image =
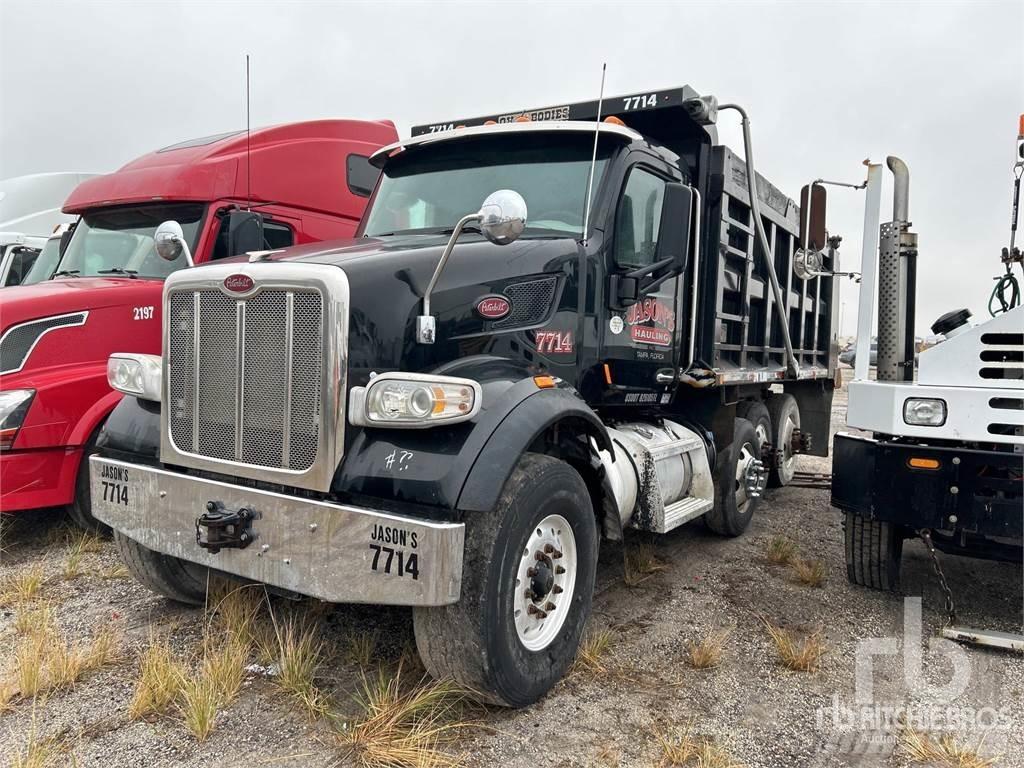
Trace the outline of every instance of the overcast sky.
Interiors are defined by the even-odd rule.
[[[1008,231],[1017,117],[1024,109],[1024,1],[951,3],[533,3],[71,2],[0,0],[0,178],[47,171],[110,171],[147,151],[188,138],[244,127],[244,54],[251,53],[253,126],[323,117],[391,118],[404,136],[412,124],[597,97],[601,61],[608,61],[607,95],[686,84],[748,108],[759,171],[795,199],[802,184],[816,177],[862,181],[862,160],[898,153],[911,167],[910,217],[920,237],[918,333],[943,312],[965,305],[982,317]],[[859,261],[864,193],[830,189],[830,231],[843,235],[844,268],[856,268]],[[844,332],[853,333],[856,310],[856,285],[843,280]],[[721,141],[741,150],[734,113],[722,114]],[[891,219],[888,173],[882,220]]]

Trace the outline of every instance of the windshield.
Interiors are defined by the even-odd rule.
[[[37,283],[48,279],[53,273],[59,260],[60,236],[49,238],[21,284],[25,285]]]
[[[544,132],[516,137],[498,136],[468,141],[454,141],[411,151],[408,157],[400,155],[386,165],[366,220],[364,235],[373,236],[449,230],[466,214],[476,212],[489,194],[500,189],[516,190],[526,200],[528,215],[525,236],[581,236],[587,183],[593,148],[590,134],[567,136]],[[594,190],[598,189],[610,152],[602,146],[595,169]]]
[[[153,238],[156,228],[165,221],[175,219],[182,227],[185,242],[191,251],[195,250],[204,209],[202,204],[147,204],[143,205],[101,209],[83,214],[53,277],[116,276],[132,276],[152,278],[164,278],[174,271],[188,265],[183,253],[173,261],[164,260],[155,251]]]

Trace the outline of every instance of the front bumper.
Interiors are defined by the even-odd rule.
[[[842,510],[918,530],[925,529],[961,533],[999,539],[1021,539],[1024,534],[1024,482],[1021,478],[1024,455],[1007,452],[916,445],[892,442],[841,433],[835,436],[833,448],[832,505]],[[910,458],[929,459],[939,462],[938,469],[917,469],[909,465]]]
[[[92,514],[118,531],[150,549],[234,575],[331,602],[431,606],[457,602],[461,588],[464,524],[436,522],[232,485],[99,456],[91,456]],[[234,510],[245,508],[256,513],[251,525],[251,542],[244,548],[222,549],[215,554],[197,544],[197,518],[205,512],[209,501]]]
[[[81,447],[57,447],[31,450],[13,450],[0,453],[0,513],[10,513],[33,509],[67,505],[73,501],[77,472],[83,451]]]

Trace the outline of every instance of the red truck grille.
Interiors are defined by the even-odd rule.
[[[295,471],[307,470],[316,462],[321,420],[321,392],[323,341],[323,302],[320,292],[269,288],[241,300],[217,290],[176,291],[168,297],[169,318],[167,360],[168,428],[171,439],[177,451],[220,461]]]

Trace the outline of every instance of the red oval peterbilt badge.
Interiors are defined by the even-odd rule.
[[[511,306],[510,302],[506,297],[499,295],[492,295],[484,297],[477,302],[476,307],[476,311],[478,315],[485,319],[492,320],[498,320],[507,316],[511,311]]]
[[[223,280],[224,289],[238,293],[245,293],[253,288],[254,282],[252,278],[246,275],[238,273],[230,275]]]

